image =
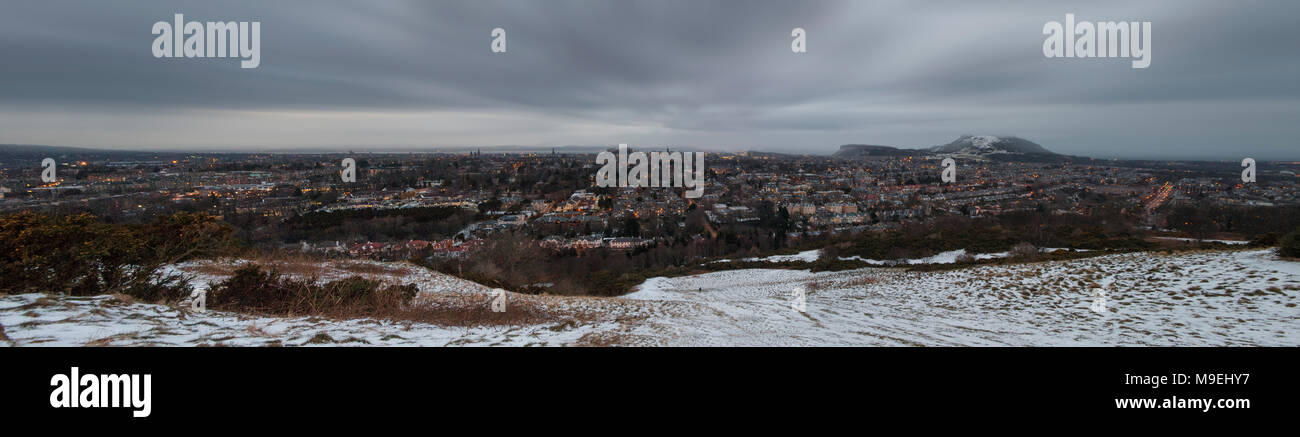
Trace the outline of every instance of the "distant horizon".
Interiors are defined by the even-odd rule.
[[[318,148],[306,147],[296,148],[292,147],[262,148],[230,147],[222,149],[197,148],[193,149],[177,148],[116,147],[73,145],[21,144],[0,143],[0,152],[9,147],[34,147],[80,149],[98,152],[202,154],[332,154],[363,153],[368,154],[437,153],[457,154],[479,151],[486,153],[528,153],[545,154],[554,149],[557,154],[594,154],[600,151],[617,148],[617,144],[603,145],[577,145],[533,146],[505,145],[425,147],[419,146],[369,146]],[[802,151],[757,149],[727,150],[713,150],[706,148],[672,145],[645,145],[629,144],[629,148],[646,150],[669,148],[673,150],[736,154],[745,153],[769,153],[799,156],[832,156],[841,146],[856,145],[873,145],[893,147],[903,150],[923,151],[930,146],[922,147],[893,146],[885,144],[853,143],[835,146],[833,150],[811,153]],[[1062,156],[1103,160],[1136,161],[1185,161],[1226,162],[1242,159],[1225,156],[1220,158],[1208,157],[1199,158],[1177,157],[1129,157],[1095,156],[1057,153]],[[1300,160],[1300,156],[1293,157],[1249,156],[1257,160],[1283,162]],[[1043,146],[1054,152],[1050,146]]]

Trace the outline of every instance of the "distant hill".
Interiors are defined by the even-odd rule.
[[[920,156],[936,154],[949,154],[962,155],[999,160],[1031,160],[1054,159],[1062,156],[1048,150],[1037,143],[1013,136],[971,135],[963,135],[948,144],[921,149],[900,148],[891,146],[877,145],[847,144],[841,146],[832,156],[844,158],[893,156]]]
[[[970,135],[962,135],[956,140],[945,145],[936,146],[928,150],[935,153],[956,153],[976,155],[983,155],[1007,153],[1038,155],[1057,155],[1038,144],[1021,138],[1012,136]]]
[[[839,150],[833,154],[833,156],[846,158],[876,156],[910,156],[927,154],[926,151],[918,149],[902,149],[890,146],[874,145],[846,144],[841,146]]]

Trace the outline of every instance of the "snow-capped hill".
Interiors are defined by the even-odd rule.
[[[963,135],[956,140],[945,145],[933,147],[929,150],[934,153],[955,153],[981,155],[1005,153],[1049,155],[1056,154],[1033,142],[1013,136],[969,135]]]
[[[982,150],[994,150],[993,144],[1001,140],[1001,138],[994,136],[970,136],[970,142],[972,146]]]

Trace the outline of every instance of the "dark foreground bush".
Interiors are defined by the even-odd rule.
[[[1300,230],[1296,230],[1281,237],[1278,241],[1278,248],[1277,252],[1279,256],[1288,257],[1300,257]]]
[[[381,282],[355,276],[320,284],[313,278],[298,280],[284,276],[274,271],[264,271],[256,265],[248,264],[236,270],[233,275],[215,286],[208,296],[208,305],[214,309],[282,316],[315,315],[338,317],[357,317],[386,316],[402,311],[416,294],[417,288],[414,284],[398,285],[386,285]]]
[[[162,217],[148,224],[114,224],[106,223],[89,214],[58,216],[28,212],[0,215],[0,293],[55,293],[86,296],[91,295],[121,293],[149,302],[174,301],[188,294],[189,286],[177,276],[162,273],[161,266],[194,257],[219,254],[233,246],[233,228],[209,216],[183,213]]]

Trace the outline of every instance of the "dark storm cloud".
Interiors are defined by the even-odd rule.
[[[1300,5],[1287,0],[1238,5],[1226,2],[1016,2],[541,1],[6,2],[0,26],[0,142],[185,148],[285,146],[670,143],[706,148],[785,150],[824,153],[845,142],[929,146],[964,133],[1019,134],[1063,153],[1103,156],[1218,158],[1253,152],[1261,157],[1293,158],[1300,132],[1300,42],[1292,23]],[[1041,54],[1043,22],[1062,21],[1067,11],[1089,21],[1136,20],[1153,22],[1152,67],[1132,70],[1126,60],[1047,59]],[[262,66],[247,71],[231,60],[156,59],[150,54],[151,25],[180,13],[195,21],[261,21]],[[490,53],[490,31],[497,26],[508,30],[508,54]],[[808,29],[808,54],[790,53],[791,28]]]

